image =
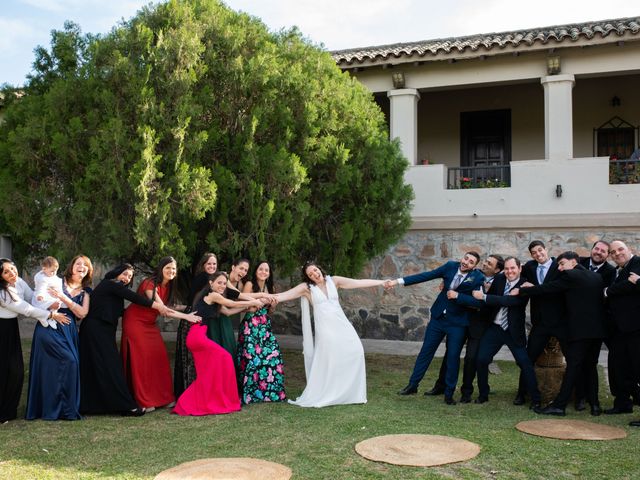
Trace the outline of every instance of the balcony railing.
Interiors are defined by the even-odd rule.
[[[636,184],[640,183],[640,160],[612,160],[609,165],[609,184]]]
[[[448,176],[447,189],[497,188],[510,187],[510,165],[493,165],[491,166],[455,167],[448,168]]]

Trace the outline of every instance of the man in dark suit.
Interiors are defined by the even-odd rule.
[[[486,330],[490,324],[491,319],[487,318],[488,309],[480,308],[475,308],[471,310],[469,317],[469,326],[467,330],[465,355],[463,365],[463,375],[461,389],[461,396],[460,403],[470,403],[473,392],[473,383],[476,376],[476,359],[480,340]],[[488,291],[496,275],[501,272],[504,266],[504,260],[502,256],[495,254],[491,254],[484,259],[481,267],[481,271],[485,277],[482,288],[484,292]],[[446,367],[447,363],[443,361],[440,368],[439,375],[432,389],[425,392],[425,395],[439,395],[444,393],[445,389]],[[445,359],[447,354],[445,350]]]
[[[532,327],[528,337],[527,350],[530,360],[534,364],[542,353],[552,337],[556,337],[559,341],[561,349],[564,353],[564,341],[566,334],[564,296],[560,293],[536,297],[531,299],[530,310]],[[530,243],[528,247],[532,259],[525,264],[522,269],[522,275],[526,281],[534,285],[539,285],[554,280],[559,276],[558,265],[554,258],[549,257],[543,241],[535,240]],[[521,372],[518,392],[514,400],[514,405],[521,405],[525,403],[525,380]]]
[[[602,240],[598,240],[593,245],[589,257],[580,257],[579,264],[592,271],[600,274],[606,287],[612,284],[616,274],[616,269],[607,260],[609,256],[610,246],[609,242]]]
[[[617,267],[617,275],[611,286],[605,289],[612,331],[610,342],[609,370],[614,369],[615,374],[620,381],[616,391],[611,391],[615,398],[613,408],[604,411],[609,414],[631,413],[633,408],[631,394],[640,379],[640,285],[637,280],[640,273],[640,257],[633,255],[624,242],[617,240],[611,242],[611,256]],[[634,426],[640,426],[640,421],[629,423]],[[621,372],[629,371],[629,376],[624,376]]]
[[[457,298],[458,303],[471,306],[478,302],[486,303],[487,314],[491,322],[480,341],[477,358],[477,373],[479,396],[474,403],[484,403],[488,401],[489,388],[488,379],[488,368],[495,355],[503,345],[507,345],[521,370],[527,390],[532,398],[532,406],[537,408],[540,403],[540,395],[533,365],[526,351],[526,341],[525,324],[527,299],[514,294],[525,281],[521,276],[521,263],[517,258],[509,257],[504,261],[504,271],[496,277],[488,291],[484,293],[479,290],[472,292],[472,296],[460,294]]]
[[[593,244],[589,257],[580,257],[579,264],[592,271],[601,275],[605,287],[610,286],[615,277],[616,268],[607,261],[609,255],[610,243],[603,240],[598,240]],[[581,372],[581,375],[577,378],[575,388],[575,408],[578,412],[584,410],[586,401],[585,378],[586,372]],[[609,380],[612,391],[617,383],[615,376],[609,375]],[[605,337],[605,343],[609,342]]]
[[[559,293],[563,294],[567,312],[566,320],[568,335],[564,351],[566,362],[566,369],[560,389],[556,397],[548,407],[538,409],[536,413],[564,416],[566,406],[570,400],[575,383],[583,371],[585,372],[585,383],[587,400],[591,406],[591,414],[595,416],[601,413],[598,397],[598,379],[597,366],[601,342],[605,335],[605,316],[603,292],[604,285],[602,276],[578,264],[579,254],[568,250],[557,257],[559,278],[536,286],[530,283],[524,283],[520,289],[520,295],[535,297]]]
[[[419,353],[411,376],[408,385],[397,393],[401,395],[415,394],[419,383],[425,374],[441,341],[446,337],[449,350],[445,359],[447,366],[445,397],[445,402],[450,405],[455,404],[453,396],[457,382],[461,351],[463,347],[470,309],[459,305],[448,298],[448,291],[469,293],[483,284],[484,276],[475,267],[479,260],[479,254],[475,252],[466,252],[460,262],[450,261],[433,270],[395,280],[388,280],[385,284],[385,288],[389,289],[398,284],[407,286],[439,278],[443,280],[445,287],[438,295],[430,311],[430,320],[427,326],[422,347]]]

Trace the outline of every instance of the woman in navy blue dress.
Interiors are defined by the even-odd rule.
[[[80,380],[77,321],[83,320],[89,309],[90,286],[92,281],[93,268],[90,259],[82,255],[74,257],[63,274],[63,292],[51,292],[52,296],[58,299],[62,305],[59,312],[65,315],[68,322],[58,323],[57,329],[45,328],[38,323],[35,328],[31,350],[29,388],[26,416],[28,420],[40,418],[46,420],[55,420],[59,419],[72,420],[80,419]]]

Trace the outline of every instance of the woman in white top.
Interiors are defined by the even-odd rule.
[[[338,288],[351,289],[381,286],[384,280],[366,279],[359,280],[343,277],[325,275],[317,264],[308,261],[302,269],[304,282],[290,290],[274,296],[280,302],[302,297],[303,347],[307,384],[300,397],[290,403],[303,407],[323,407],[331,405],[366,403],[366,373],[363,347],[357,333],[342,310],[338,296]],[[309,301],[313,304],[315,339],[314,343],[310,324]]]
[[[21,315],[38,319],[39,321],[53,319],[61,323],[68,322],[67,318],[62,314],[33,307],[30,303],[33,293],[29,286],[23,280],[19,278],[16,266],[10,259],[2,258],[0,262],[0,423],[4,423],[17,417],[17,409],[21,395],[24,375],[23,362],[17,316]]]

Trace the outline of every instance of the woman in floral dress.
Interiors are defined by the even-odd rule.
[[[284,383],[284,365],[279,345],[276,338],[271,329],[271,320],[268,314],[271,307],[264,306],[259,308],[254,308],[245,314],[238,331],[238,381],[242,404],[281,401],[286,399]],[[246,282],[243,289],[244,294],[274,294],[272,271],[268,262],[262,261],[256,264],[251,280]]]

